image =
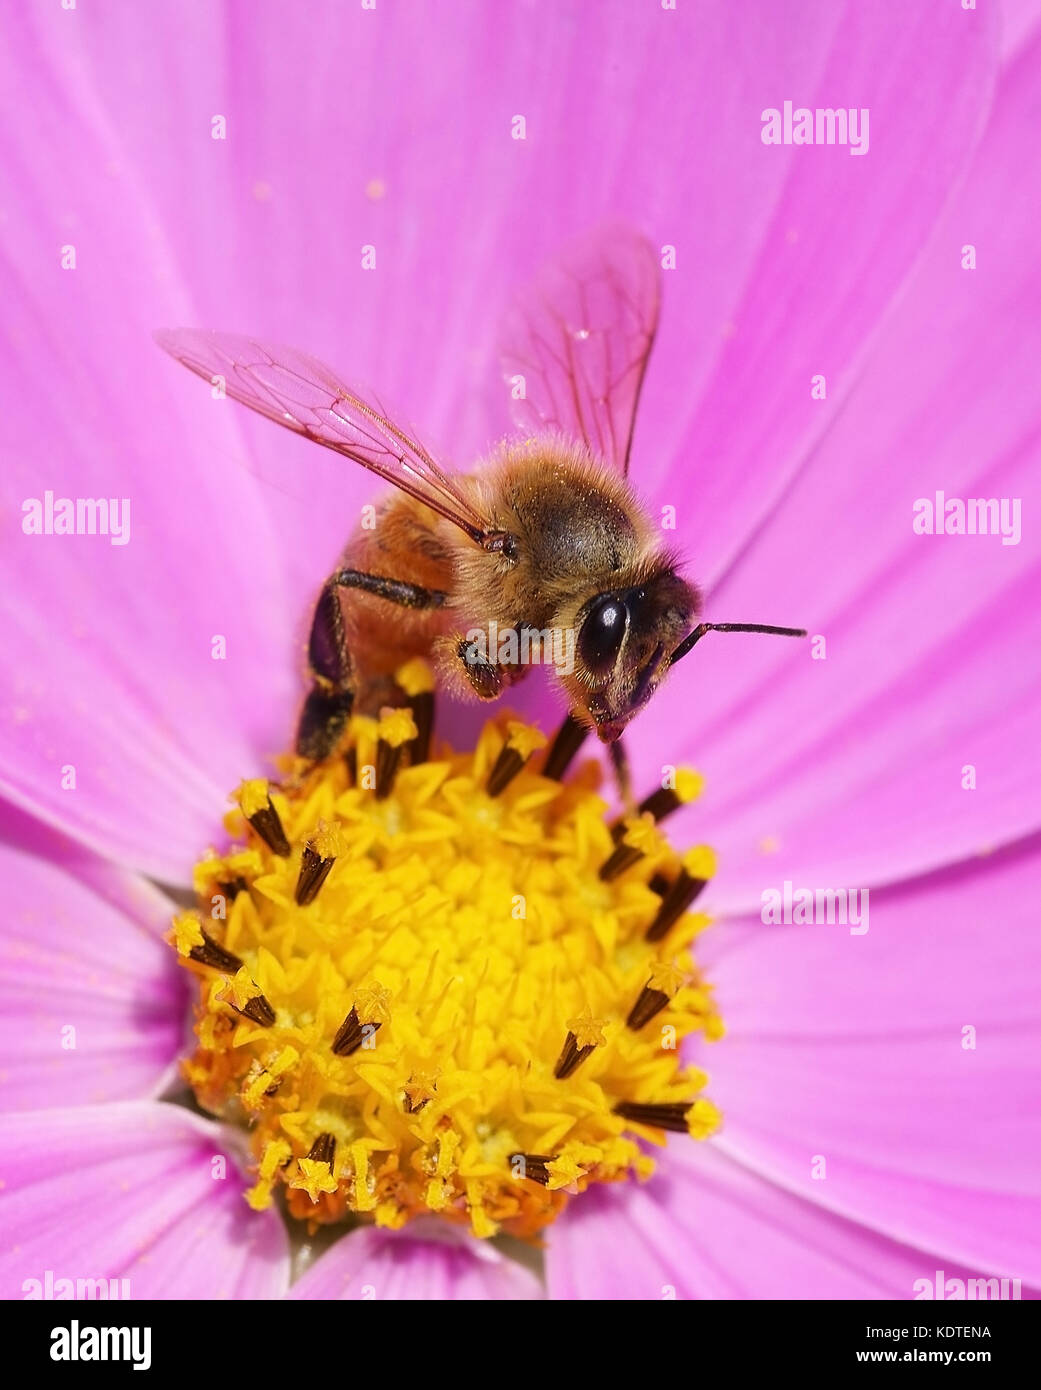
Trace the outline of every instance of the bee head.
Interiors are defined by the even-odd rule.
[[[575,670],[561,678],[576,713],[585,713],[601,741],[608,744],[615,742],[634,715],[649,701],[668,669],[668,656],[690,629],[699,605],[698,592],[670,568],[639,584],[597,593],[582,606],[576,616]]]

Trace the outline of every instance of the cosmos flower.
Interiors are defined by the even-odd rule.
[[[1037,1096],[1037,936],[1030,919],[1038,868],[1039,573],[1035,542],[915,534],[912,507],[923,496],[1031,498],[1038,482],[1036,160],[1038,38],[1029,6],[974,12],[909,1],[893,12],[822,1],[780,7],[581,5],[311,7],[290,19],[279,5],[15,10],[0,66],[24,113],[4,138],[3,672],[0,676],[0,791],[3,795],[1,1291],[22,1298],[31,1280],[128,1277],[135,1296],[339,1298],[910,1297],[921,1278],[1007,1276],[1041,1288]],[[720,637],[703,643],[632,728],[631,760],[650,788],[665,765],[696,765],[705,790],[667,824],[674,846],[712,845],[720,868],[696,906],[714,919],[695,952],[728,1031],[694,1027],[685,1057],[725,1119],[713,1138],[671,1137],[649,1178],[591,1186],[546,1213],[542,1276],[506,1246],[429,1215],[397,1229],[365,1224],[302,1255],[275,1203],[265,1205],[242,1130],[170,1103],[189,1053],[187,978],[165,937],[177,917],[183,951],[197,950],[183,896],[239,782],[270,775],[293,726],[307,606],[372,492],[369,478],[194,388],[150,343],[155,326],[181,322],[244,329],[298,345],[389,392],[457,464],[478,457],[508,426],[492,350],[499,309],[542,260],[605,215],[638,225],[663,249],[664,317],[637,419],[633,473],[652,510],[668,507],[711,618],[804,623],[823,648]],[[439,730],[459,749],[462,795],[429,853],[431,878],[477,862],[465,813],[493,754],[469,707],[444,710]],[[785,103],[870,109],[870,152],[763,144],[760,112]],[[870,929],[763,924],[763,893],[787,883],[870,889]],[[129,542],[24,534],[23,503],[53,497],[130,499]],[[257,1013],[255,987],[226,964],[218,991]],[[320,1149],[289,1206],[323,1202]],[[560,712],[525,687],[514,705],[549,730]],[[591,789],[575,774],[576,835]],[[568,1172],[538,1187],[566,1195]]]

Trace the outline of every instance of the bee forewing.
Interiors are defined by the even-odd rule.
[[[592,453],[627,473],[637,402],[659,319],[659,262],[646,238],[627,226],[609,223],[567,249],[560,259],[548,265],[508,312],[501,335],[503,371],[510,385],[515,424],[527,431],[551,428],[586,442]],[[518,376],[523,378],[523,395],[519,394]]]
[[[222,382],[226,395],[285,427],[345,455],[445,516],[477,541],[494,528],[468,501],[448,474],[430,456],[424,448],[362,396],[340,382],[333,371],[318,360],[296,350],[237,335],[184,328],[156,332],[157,342],[171,355],[205,380]]]

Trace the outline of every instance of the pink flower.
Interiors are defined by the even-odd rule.
[[[1030,6],[1011,6],[1001,35],[993,12],[907,1],[898,10],[822,1],[795,6],[377,7],[245,5],[18,11],[0,65],[25,114],[4,138],[3,578],[0,767],[4,830],[1,1292],[19,1298],[32,1278],[130,1276],[135,1297],[271,1297],[289,1288],[290,1248],[280,1217],[244,1204],[235,1133],[162,1101],[185,1043],[185,991],[161,937],[199,851],[216,836],[228,790],[286,746],[300,692],[297,657],[309,603],[373,489],[365,475],[206,395],[151,345],[155,326],[193,321],[294,343],[388,392],[457,464],[476,458],[507,426],[491,349],[500,308],[543,259],[606,215],[625,218],[676,254],[638,420],[633,475],[655,513],[668,504],[711,618],[804,624],[827,642],[823,661],[790,644],[720,636],[702,644],[631,730],[633,765],[652,784],[662,764],[693,760],[707,775],[707,795],[669,827],[674,840],[712,842],[722,865],[706,903],[719,919],[703,946],[729,1036],[702,1056],[727,1126],[704,1146],[672,1139],[653,1180],[580,1195],[548,1231],[544,1283],[550,1297],[912,1297],[919,1278],[1007,1276],[1041,1288],[1038,1139],[1037,885],[1041,578],[1033,524],[1039,477],[1036,100],[1041,43]],[[293,1297],[540,1297],[537,1279],[489,1243],[410,1228],[356,1231],[329,1247],[293,1286]],[[870,150],[764,145],[761,112],[785,103],[870,109]],[[785,883],[869,888],[870,930],[763,925],[763,892]],[[54,496],[130,498],[130,543],[22,534],[23,501]],[[1023,540],[916,535],[912,507],[935,495],[1023,499]],[[470,707],[447,720],[458,744],[476,722]]]

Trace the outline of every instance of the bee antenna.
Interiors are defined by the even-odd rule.
[[[697,625],[669,656],[666,663],[669,668],[689,653],[695,645],[706,633],[714,631],[723,632],[746,632],[800,638],[808,636],[806,630],[758,624],[724,623],[702,623]]]

